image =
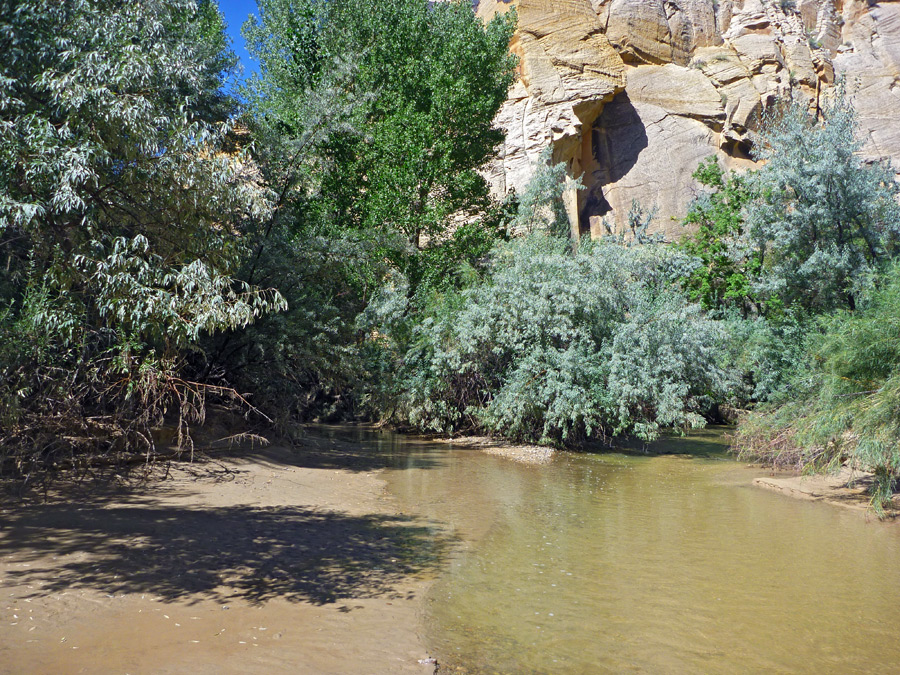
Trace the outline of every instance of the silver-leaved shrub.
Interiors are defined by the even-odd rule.
[[[757,196],[746,204],[743,233],[736,251],[737,258],[758,259],[761,268],[753,290],[773,310],[782,305],[816,313],[844,308],[854,309],[861,290],[871,282],[871,275],[897,254],[900,241],[900,187],[894,179],[894,171],[888,161],[867,161],[860,155],[865,139],[858,129],[855,112],[842,84],[831,100],[824,104],[818,117],[811,116],[805,106],[794,102],[766,121],[754,156],[765,163],[752,179]]]
[[[411,349],[406,354],[402,384],[402,412],[416,428],[433,431],[483,430],[518,439],[568,445],[589,439],[630,433],[646,440],[656,437],[662,429],[703,426],[702,412],[728,388],[728,377],[716,361],[725,334],[717,323],[706,318],[698,305],[688,302],[677,284],[695,262],[671,248],[655,245],[628,247],[610,243],[583,244],[574,254],[569,240],[539,231],[497,248],[486,279],[458,295],[444,298],[414,331]]]

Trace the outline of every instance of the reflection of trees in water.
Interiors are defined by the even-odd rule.
[[[263,508],[240,506],[213,508],[189,508],[147,502],[132,506],[44,506],[9,515],[5,534],[0,539],[0,555],[19,563],[32,563],[32,567],[7,571],[7,582],[42,586],[33,596],[71,588],[91,588],[109,593],[149,592],[171,601],[194,594],[202,599],[264,601],[278,597],[321,604],[351,597],[397,596],[396,585],[406,576],[436,571],[448,541],[427,525],[412,518],[380,515],[355,516],[295,506]],[[47,556],[72,557],[48,564]]]

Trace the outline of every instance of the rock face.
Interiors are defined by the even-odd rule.
[[[679,223],[697,187],[690,175],[704,157],[716,153],[725,166],[750,165],[749,155],[762,114],[780,99],[801,97],[813,108],[832,91],[836,73],[845,75],[865,138],[867,156],[891,157],[900,178],[900,2],[863,0],[487,0],[476,3],[478,15],[487,18],[516,6],[520,25],[511,47],[520,58],[520,77],[496,121],[508,134],[499,159],[487,171],[497,196],[525,187],[544,148],[553,147],[553,160],[566,162],[572,177],[582,176],[585,191],[568,190],[566,199],[574,234],[597,236],[610,231],[624,232],[633,202],[656,212],[652,228],[672,239],[684,233]]]

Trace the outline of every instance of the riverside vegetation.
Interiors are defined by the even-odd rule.
[[[900,289],[898,188],[886,164],[861,162],[854,114],[842,87],[816,118],[798,103],[785,102],[764,121],[755,151],[762,168],[736,176],[709,159],[694,174],[705,189],[685,218],[693,233],[671,245],[645,235],[648,214],[635,205],[629,236],[591,242],[570,242],[561,198],[566,171],[544,157],[529,188],[497,203],[480,173],[502,138],[491,124],[515,77],[515,59],[507,50],[515,25],[515,11],[483,24],[464,1],[431,4],[418,0],[264,0],[243,30],[262,70],[233,96],[235,65],[220,13],[212,0],[150,0],[143,2],[25,0],[0,3],[0,456],[3,473],[27,478],[51,468],[158,456],[154,430],[172,425],[178,452],[191,451],[191,435],[211,403],[235,405],[254,423],[286,429],[299,420],[368,419],[436,433],[481,432],[568,447],[624,435],[651,440],[665,430],[702,426],[724,404],[752,410],[737,430],[737,448],[773,463],[821,471],[847,462],[876,473],[873,507],[883,509],[900,473],[900,354],[895,336]]]

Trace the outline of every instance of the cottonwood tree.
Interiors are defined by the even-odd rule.
[[[262,75],[256,86],[261,95],[257,113],[293,133],[307,125],[298,119],[290,102],[302,99],[314,84],[332,75],[337,61],[351,60],[354,74],[344,83],[359,102],[350,118],[354,131],[331,134],[321,148],[331,164],[322,177],[323,206],[340,227],[402,233],[417,248],[445,232],[449,215],[475,212],[485,204],[488,187],[479,172],[503,138],[492,122],[512,83],[515,60],[507,50],[514,28],[514,15],[498,17],[485,26],[466,2],[429,3],[422,0],[329,0],[262,0],[258,25],[253,19],[245,28],[252,50],[260,60]]]
[[[277,199],[273,217],[256,229],[253,245],[258,252],[242,274],[245,280],[281,288],[291,308],[214,348],[223,368],[291,417],[357,414],[355,405],[372,374],[357,349],[362,330],[355,320],[383,285],[396,278],[410,296],[451,283],[461,263],[484,256],[496,238],[497,218],[490,222],[482,215],[490,204],[486,182],[478,172],[503,138],[492,122],[512,82],[514,60],[508,49],[514,21],[507,17],[484,25],[473,13],[470,2],[431,3],[420,0],[260,0],[258,19],[252,17],[243,27],[250,51],[260,63],[260,75],[250,81],[245,92],[258,162]]]

